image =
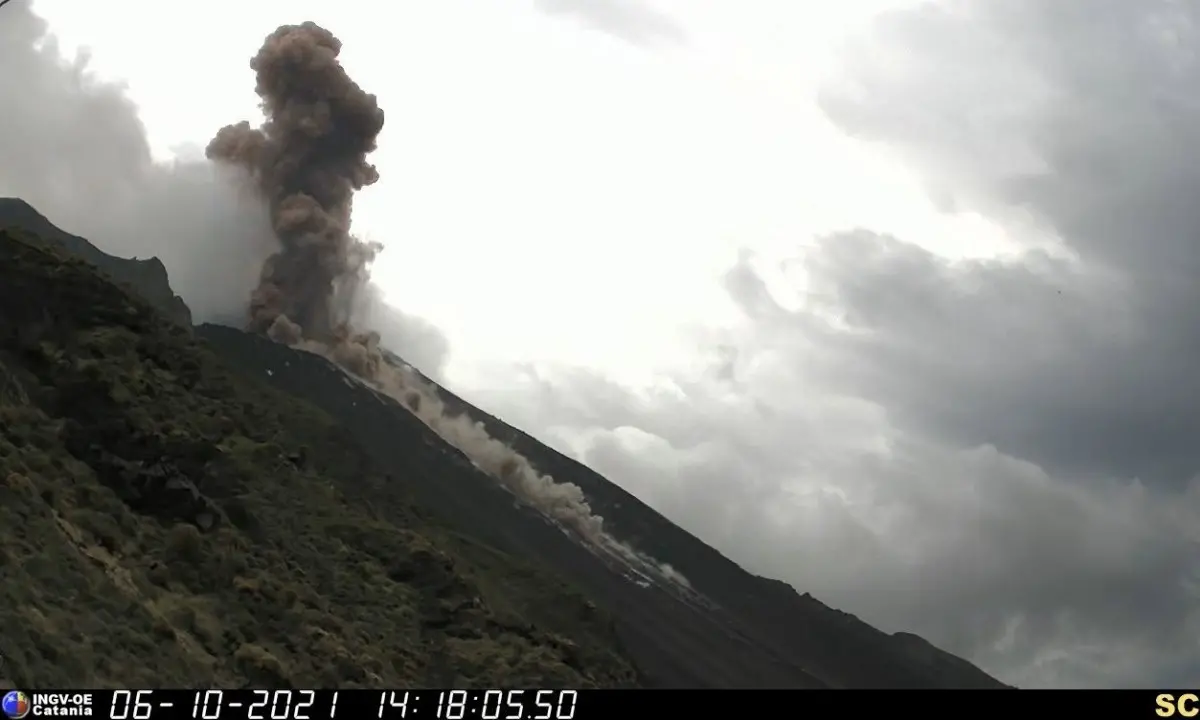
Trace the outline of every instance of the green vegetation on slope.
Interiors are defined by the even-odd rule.
[[[186,331],[79,260],[33,238],[0,231],[0,623],[1,675],[23,686],[405,686],[622,686],[636,683],[634,671],[616,648],[609,622],[576,593],[534,567],[448,532],[417,508],[397,501],[404,479],[380,477],[354,441],[328,416],[305,403],[234,374]],[[372,493],[388,495],[386,518],[371,501]]]

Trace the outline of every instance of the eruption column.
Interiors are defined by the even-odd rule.
[[[378,172],[367,160],[385,120],[375,96],[364,91],[347,74],[338,59],[342,43],[327,30],[309,21],[300,25],[282,26],[268,36],[250,64],[257,77],[257,90],[266,119],[260,129],[243,122],[220,129],[205,151],[210,159],[240,165],[250,172],[267,202],[280,248],[265,264],[249,305],[249,328],[291,343],[303,337],[323,342],[335,341],[345,333],[346,310],[335,299],[349,297],[366,278],[367,268],[381,247],[354,239],[349,232],[353,192],[378,181]]]

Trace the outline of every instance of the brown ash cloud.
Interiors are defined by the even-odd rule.
[[[263,266],[260,281],[249,302],[249,328],[295,341],[301,337],[327,342],[344,339],[347,331],[339,329],[349,320],[350,300],[367,279],[367,268],[381,247],[355,239],[350,232],[353,192],[375,183],[380,175],[367,158],[375,148],[385,117],[374,95],[366,92],[351,79],[338,59],[342,44],[331,32],[309,21],[299,25],[283,25],[269,35],[251,63],[266,120],[260,128],[245,121],[222,128],[209,144],[206,153],[211,160],[239,165],[250,173],[268,206],[280,249]]]

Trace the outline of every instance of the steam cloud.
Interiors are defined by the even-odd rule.
[[[356,85],[337,59],[342,43],[327,30],[311,22],[278,27],[251,61],[267,121],[258,129],[245,122],[222,127],[207,148],[208,158],[247,170],[268,208],[280,249],[263,264],[259,283],[249,302],[249,329],[290,345],[323,355],[399,402],[518,497],[603,552],[620,558],[625,564],[686,587],[688,583],[678,573],[610,537],[578,486],[538,473],[528,459],[489,435],[483,425],[466,416],[449,416],[435,389],[411,370],[386,361],[377,332],[355,332],[350,323],[355,297],[368,278],[369,267],[381,247],[358,240],[350,233],[353,192],[378,181],[378,172],[366,158],[374,149],[385,118],[374,97]]]

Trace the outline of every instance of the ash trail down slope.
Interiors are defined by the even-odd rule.
[[[678,567],[686,564],[693,589],[720,605],[716,609],[688,602],[666,584],[642,585],[545,522],[539,512],[514,502],[498,483],[426,428],[400,403],[350,379],[326,359],[229,328],[202,324],[196,332],[236,366],[280,388],[307,398],[337,418],[394,477],[405,477],[419,499],[458,530],[510,554],[538,560],[563,575],[617,619],[617,632],[645,679],[655,686],[735,687],[1002,687],[973,665],[904,636],[890,636],[775,581],[755,577],[597,475],[529,438],[522,450],[525,458],[555,466],[555,477],[621,500],[605,507],[604,516],[610,532],[623,541],[621,526],[639,531],[637,547],[655,546],[654,558]],[[460,409],[492,426],[494,436],[508,427],[464,402]],[[418,433],[426,434],[419,444],[409,437]],[[439,389],[451,405],[455,397]]]
[[[236,374],[186,329],[164,318],[148,302],[52,243],[0,227],[0,573],[0,617],[6,629],[0,640],[6,678],[19,686],[175,687],[632,686],[638,677],[614,638],[609,620],[576,591],[536,567],[455,533],[413,503],[403,478],[389,479],[335,420],[312,405]]]
[[[339,367],[319,355],[296,350],[254,334],[222,326],[201,325],[195,331],[231,364],[288,392],[300,394],[339,420],[392,479],[406,484],[418,500],[457,531],[507,555],[528,559],[560,573],[598,606],[617,617],[617,633],[644,680],[652,686],[699,687],[819,687],[823,684],[800,669],[762,651],[703,612],[656,585],[643,588],[588,550],[587,545],[564,534],[534,509],[518,501],[498,483],[395,400],[347,377]]]
[[[748,641],[793,665],[801,666],[834,687],[883,687],[1001,688],[1006,686],[966,660],[941,650],[917,635],[900,631],[889,635],[850,614],[836,610],[778,580],[754,575],[595,471],[482,410],[422,375],[422,379],[434,388],[449,412],[467,414],[482,424],[490,435],[530,460],[537,470],[581,488],[595,512],[605,519],[607,531],[645,554],[667,564],[690,581],[691,588],[718,605],[718,616],[733,619]]]
[[[609,533],[683,572],[695,590],[721,607],[707,609],[688,604],[662,586],[642,588],[540,522],[534,513],[520,513],[488,477],[463,473],[461,480],[431,478],[413,487],[420,497],[457,527],[509,552],[541,560],[583,588],[592,599],[616,616],[618,631],[640,669],[654,685],[722,687],[1004,687],[1001,683],[966,661],[939,650],[910,634],[887,635],[852,616],[830,608],[780,582],[752,575],[599,475],[492,417],[426,379],[452,413],[460,412],[484,423],[493,437],[506,439],[540,471],[583,488],[589,503],[605,520]],[[412,422],[402,405],[359,386],[347,384],[337,370],[317,371],[321,359],[289,355],[245,334],[205,324],[196,331],[235,364],[288,391],[304,395],[339,419],[384,466],[412,461],[400,443],[399,427]]]

